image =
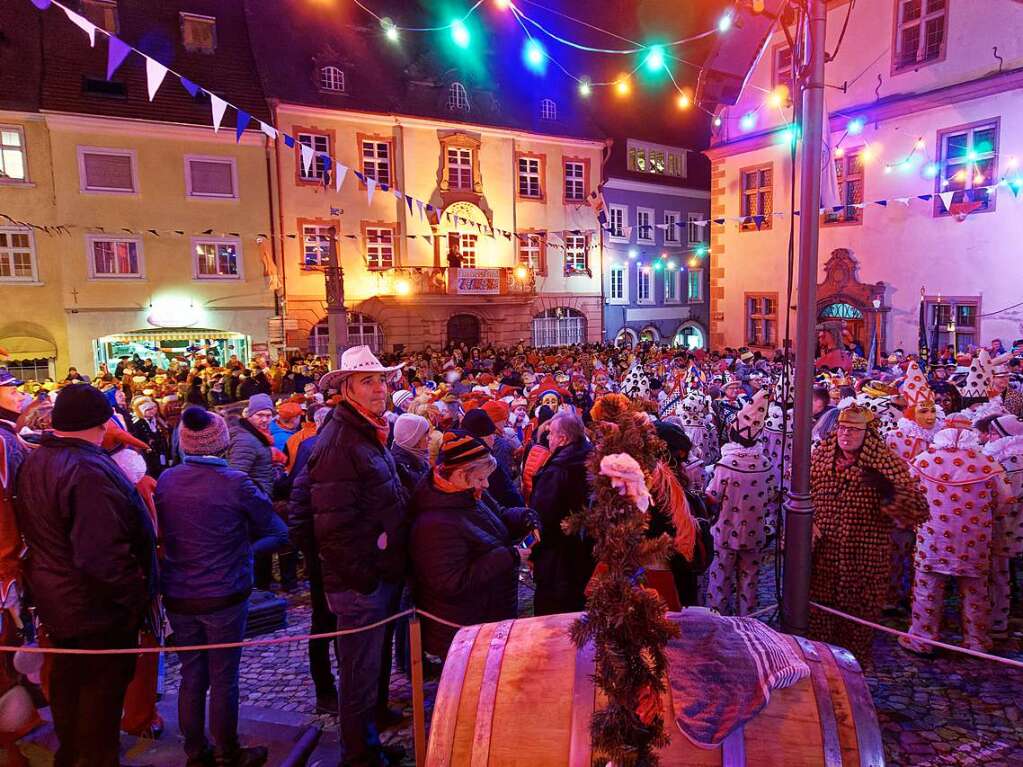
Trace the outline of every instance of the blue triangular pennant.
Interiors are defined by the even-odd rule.
[[[406,194],[405,199],[410,215],[414,214],[413,213],[413,198]]]
[[[106,79],[110,80],[115,72],[120,66],[131,51],[131,47],[115,36],[110,35],[108,43],[108,58]]]
[[[237,113],[236,124],[236,143],[239,142],[251,119],[251,115],[246,111],[239,109]]]
[[[917,198],[922,201],[927,202],[928,202],[933,199],[933,195],[931,194],[924,194],[922,195],[918,195]]]
[[[753,220],[757,228],[759,231],[765,219],[765,215],[758,215],[753,216]]]
[[[877,200],[873,203],[882,207],[887,207],[888,201],[886,200]]]
[[[722,225],[725,223],[725,218],[717,218],[713,220],[715,224]]]
[[[323,164],[324,170],[330,172],[332,165],[332,158],[327,154],[321,152],[317,154]]]
[[[295,144],[295,138],[289,134],[283,133],[283,137],[285,145],[289,148],[294,148]]]
[[[194,98],[199,94],[200,87],[185,77],[181,77],[180,80],[181,84],[190,95],[190,96]]]
[[[40,10],[46,10],[51,4],[51,0],[32,0],[33,5]]]

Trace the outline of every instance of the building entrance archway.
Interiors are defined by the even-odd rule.
[[[447,341],[448,345],[465,343],[468,347],[477,346],[481,341],[481,326],[479,318],[470,314],[454,314],[447,321]]]

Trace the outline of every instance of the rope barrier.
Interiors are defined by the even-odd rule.
[[[90,649],[0,645],[0,652],[20,652],[32,654],[91,655],[156,654],[243,648],[284,644],[334,638],[362,633],[375,629],[402,618],[412,616],[422,616],[437,623],[456,629],[465,628],[461,624],[453,623],[426,611],[411,608],[362,627],[315,634],[307,634],[215,644],[102,649]]]
[[[1004,664],[1016,668],[1023,669],[1023,662],[946,643],[894,629],[863,619],[811,601],[810,606],[814,608],[836,616],[898,637],[902,637],[917,643],[922,643],[946,650]]]

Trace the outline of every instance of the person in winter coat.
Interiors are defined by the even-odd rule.
[[[150,450],[144,455],[147,465],[147,473],[155,479],[158,479],[163,470],[170,465],[170,432],[166,424],[160,416],[157,404],[149,397],[139,396],[132,401],[132,408],[135,418],[129,429],[132,435],[146,444]]]
[[[408,413],[404,413],[395,420],[393,428],[393,441],[390,449],[396,465],[397,471],[403,485],[410,496],[430,471],[429,448],[431,426],[428,420],[424,417]]]
[[[355,346],[343,352],[340,369],[325,374],[320,381],[321,389],[340,391],[341,401],[322,429],[308,463],[297,476],[292,489],[292,535],[314,545],[322,568],[325,596],[340,630],[360,628],[396,613],[406,575],[408,526],[406,493],[398,476],[394,460],[387,448],[388,426],[383,417],[388,399],[387,378],[401,367],[384,367],[367,346]],[[346,765],[383,765],[401,760],[404,750],[380,744],[377,724],[392,724],[394,718],[386,706],[391,666],[391,632],[382,627],[338,639],[340,662],[339,732]]]
[[[232,431],[228,460],[231,467],[246,474],[266,496],[272,497],[274,485],[277,475],[274,455],[272,451],[273,442],[268,430],[274,414],[273,403],[268,395],[257,394],[251,397],[242,417]]]
[[[301,427],[303,412],[299,404],[288,401],[280,404],[276,417],[270,421],[269,432],[273,440],[274,447],[281,452],[285,451],[287,443],[291,436],[298,432]]]
[[[995,507],[992,534],[991,574],[989,580],[992,605],[991,616],[991,635],[994,640],[1007,637],[1011,598],[1010,562],[1023,553],[1023,421],[1010,413],[989,420],[982,438],[985,442],[983,452],[1000,463],[1011,490],[1011,496],[1006,502],[1000,503]]]
[[[461,626],[517,618],[518,573],[521,559],[517,545],[537,524],[536,514],[529,508],[502,508],[487,491],[489,479],[496,463],[485,443],[471,435],[447,432],[437,467],[419,487],[411,503],[413,521],[410,546],[414,575],[413,583],[416,606]],[[424,650],[444,658],[456,631],[452,628],[427,620],[423,625]]]
[[[510,468],[501,464],[495,457],[495,467],[489,481],[488,491],[497,503],[504,507],[518,507],[526,505],[521,495],[511,477]],[[496,427],[487,412],[479,408],[474,408],[465,414],[462,420],[462,430],[484,442],[490,451],[493,447],[497,436]]]
[[[100,446],[113,410],[103,394],[91,386],[79,384],[65,388],[57,397],[52,416],[53,429],[26,458],[19,473],[15,503],[17,522],[28,550],[23,574],[44,629],[56,647],[86,649],[137,647],[139,633],[155,595],[155,537],[148,513],[136,490]],[[60,743],[55,765],[119,766],[119,731],[125,693],[134,673],[136,655],[54,655],[49,697],[54,727]]]
[[[161,589],[175,644],[182,645],[240,642],[244,638],[249,598],[253,584],[253,553],[271,553],[288,545],[286,526],[274,513],[270,499],[247,475],[229,467],[226,457],[231,437],[223,417],[193,406],[183,412],[180,435],[183,463],[163,473],[157,485],[155,499],[163,545]],[[178,712],[188,764],[197,767],[214,761],[218,767],[249,767],[266,763],[266,747],[241,748],[237,730],[241,648],[180,653],[182,682],[178,700]],[[207,693],[210,698],[210,727],[215,749],[210,748],[205,732]]]
[[[582,419],[573,412],[562,411],[549,420],[548,441],[551,455],[535,476],[531,500],[540,520],[540,541],[534,546],[530,557],[536,589],[534,601],[535,615],[544,615],[585,610],[584,591],[596,565],[592,552],[592,544],[576,536],[566,535],[561,528],[562,521],[569,515],[583,510],[589,502],[591,487],[587,474],[587,461],[593,447],[587,439]]]

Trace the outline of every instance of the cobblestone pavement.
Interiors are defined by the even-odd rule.
[[[880,721],[889,766],[918,765],[922,767],[983,764],[987,767],[1023,767],[1023,671],[947,652],[929,660],[902,651],[892,637],[883,634],[875,642],[873,663],[864,666]],[[293,643],[246,650],[242,659],[241,704],[300,713],[324,728],[324,739],[336,737],[336,724],[331,716],[316,716],[314,691],[308,675],[305,643]],[[306,633],[311,618],[307,590],[289,595],[288,626],[270,636],[292,636]],[[391,690],[392,705],[403,707],[411,719],[411,689],[406,676],[394,671]],[[1014,636],[997,646],[994,652],[1023,661],[1023,618],[1014,622]],[[410,755],[407,764],[412,764],[412,735],[410,726],[385,734],[385,741],[403,744]],[[768,567],[761,575],[761,606],[774,604],[774,576]],[[177,660],[169,654],[164,690],[175,695],[179,681]],[[532,592],[525,584],[520,590],[520,613],[532,614]],[[426,695],[428,717],[436,690],[436,682],[427,682]],[[906,625],[896,618],[889,623],[897,629]],[[949,624],[957,623],[950,606]]]

